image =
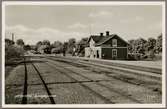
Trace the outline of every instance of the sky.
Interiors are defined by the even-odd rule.
[[[106,31],[110,31],[110,34],[116,34],[126,40],[135,39],[141,37],[146,39],[150,37],[156,37],[162,33],[162,6],[158,5],[123,5],[101,6],[103,5],[95,6],[69,6],[71,5],[65,6],[31,5],[9,5],[5,7],[5,38],[11,38],[11,33],[14,33],[15,37],[15,40],[22,38],[26,44],[35,44],[40,41],[47,39],[52,43],[58,40],[63,42],[68,40],[70,38],[75,38],[79,40],[84,37],[88,37],[91,35],[98,35],[102,32],[105,34]]]

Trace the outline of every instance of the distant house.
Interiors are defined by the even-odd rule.
[[[110,36],[109,31],[106,31],[106,35],[103,35],[103,33],[100,33],[100,35],[91,35],[88,40],[89,45],[90,46],[85,48],[85,56],[88,57],[93,58],[110,59],[116,59],[123,60],[128,58],[128,43],[120,37],[119,36],[115,34],[111,34]]]

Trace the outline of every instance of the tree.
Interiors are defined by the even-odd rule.
[[[72,50],[76,47],[75,43],[76,45],[76,39],[75,38],[71,38],[70,40],[69,38],[68,45],[67,52],[71,54],[75,52]]]
[[[36,45],[37,46],[41,46],[42,44],[41,40],[40,42],[39,40]]]
[[[41,53],[45,53],[50,54],[51,53],[51,49],[50,42],[49,40],[45,40],[41,41],[38,41],[36,45],[36,47],[37,51]]]
[[[135,40],[133,39],[131,40],[129,40],[128,43],[129,43],[128,47],[129,53],[134,53],[135,51]]]
[[[135,40],[133,39],[128,41],[129,43],[129,44],[128,48],[130,53],[136,53],[145,54],[145,48],[147,41],[145,39],[141,38]]]
[[[155,56],[155,49],[156,43],[156,39],[152,38],[149,38],[147,44],[147,49],[149,53],[149,57],[153,60]]]
[[[145,47],[147,42],[145,39],[141,38],[139,38],[139,40],[138,38],[136,42],[137,42],[136,46],[137,44],[137,53],[144,54],[145,54],[145,49],[146,51]]]
[[[63,53],[63,56],[67,55],[66,54],[67,49],[68,45],[68,42],[64,42],[63,47],[63,51],[62,49]]]
[[[63,46],[62,42],[58,41],[56,41],[51,45],[55,48],[62,46]]]
[[[18,39],[16,42],[17,45],[22,46],[24,45],[24,43],[23,39]]]
[[[39,52],[39,48],[42,46],[42,41],[38,41],[36,44],[36,48],[35,46],[37,52],[38,50]]]
[[[5,60],[10,60],[12,58],[20,58],[20,55],[21,57],[24,53],[23,49],[16,46],[11,46],[6,48],[5,49]]]
[[[78,55],[79,55],[79,54],[83,56],[85,52],[85,47],[89,46],[88,45],[88,38],[86,37],[84,38],[82,38],[76,45],[76,51]]]
[[[42,45],[46,45],[50,46],[50,41],[48,40],[43,40]]]
[[[148,49],[147,47],[148,51],[155,49],[156,43],[156,39],[152,38],[149,38],[148,41],[148,46],[147,44]]]
[[[72,46],[76,43],[76,39],[75,38],[71,38],[71,40],[70,38],[68,42],[70,43],[67,43],[71,46]]]
[[[5,38],[5,45],[8,46],[14,45],[14,41],[13,41],[9,39]]]
[[[31,46],[29,45],[25,45],[24,47],[24,51],[25,49],[26,51],[31,50]]]
[[[45,53],[50,54],[51,52],[50,41],[48,40],[43,40],[42,43],[43,48],[44,52]]]
[[[161,52],[162,52],[162,34],[160,34],[157,38],[156,45],[156,49],[158,53]]]
[[[52,53],[61,53],[63,49],[63,45],[62,42],[58,41],[55,41],[52,45],[51,43],[51,47],[52,51],[51,49]]]

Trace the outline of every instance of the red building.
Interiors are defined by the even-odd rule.
[[[88,40],[89,46],[90,47],[85,48],[85,56],[88,57],[93,58],[110,59],[114,59],[123,60],[128,58],[128,43],[120,37],[119,36],[115,34],[111,34],[110,36],[109,31],[107,31],[105,36],[104,34],[103,36],[103,33],[100,33],[100,35],[91,35]]]

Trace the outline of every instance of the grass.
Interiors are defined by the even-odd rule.
[[[22,62],[23,62],[23,58],[19,57],[21,58],[12,58],[5,60],[5,78],[7,78],[10,73],[16,66]]]

